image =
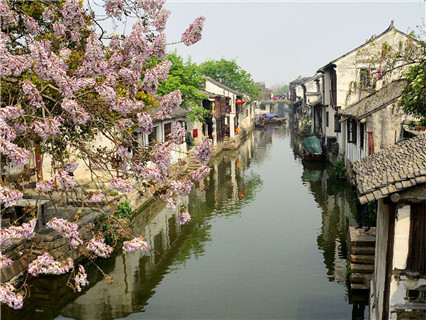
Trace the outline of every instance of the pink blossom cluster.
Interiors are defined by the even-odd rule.
[[[131,113],[132,113],[134,105],[134,104],[130,99],[126,98],[118,98],[118,99],[117,103],[112,105],[112,109],[117,112],[124,116],[126,116]]]
[[[158,11],[162,8],[165,2],[165,0],[137,0],[136,3],[137,5],[143,9],[146,13],[150,15],[150,17],[154,17]]]
[[[63,48],[59,51],[59,55],[62,61],[63,60],[65,62],[68,60],[72,52],[72,50],[68,48]],[[82,78],[78,80],[86,80],[86,78]],[[94,80],[93,78],[92,80]]]
[[[109,257],[112,252],[112,247],[104,243],[104,238],[98,239],[93,238],[86,244],[86,248],[97,256],[105,258]]]
[[[175,209],[176,207],[176,202],[174,198],[172,196],[172,192],[170,191],[165,194],[161,194],[159,197],[161,200],[167,203],[166,207],[171,209]]]
[[[106,74],[107,69],[105,64],[104,53],[99,41],[99,40],[94,33],[88,37],[86,45],[84,60],[82,66],[77,70],[77,74],[82,75],[97,76]]]
[[[170,167],[172,159],[171,150],[171,144],[167,144],[166,143],[162,144],[157,144],[152,152],[151,156],[153,161],[156,163],[160,170]]]
[[[62,10],[63,22],[66,27],[70,30],[77,30],[81,29],[84,25],[84,20],[79,4],[78,0],[67,0]]]
[[[81,287],[85,286],[89,284],[89,282],[87,279],[87,275],[85,271],[85,268],[81,265],[79,265],[79,271],[77,274],[74,279],[75,281],[76,288],[78,292],[81,292]]]
[[[90,117],[88,113],[81,107],[78,104],[75,100],[68,99],[64,99],[61,105],[62,109],[63,109],[68,112],[73,123],[76,124],[82,125],[86,124]]]
[[[185,210],[185,211],[179,213],[178,216],[178,223],[181,224],[181,225],[186,223],[191,220],[191,217],[188,211],[189,210]]]
[[[39,180],[41,181],[37,182],[36,187],[39,191],[43,192],[47,192],[46,193],[51,191],[53,187],[54,181],[52,180]]]
[[[15,205],[17,201],[21,199],[23,195],[21,192],[17,191],[11,190],[7,187],[2,187],[4,186],[0,185],[0,204],[1,204],[5,207],[11,207]]]
[[[116,146],[116,154],[121,158],[125,160],[130,160],[133,156],[131,152],[129,152],[127,148],[122,146]]]
[[[18,21],[18,17],[16,13],[11,10],[10,9],[5,0],[0,0],[0,25],[1,29],[9,27],[15,25]]]
[[[33,68],[36,74],[42,82],[43,81],[54,80],[61,94],[66,97],[72,96],[77,89],[74,81],[67,74],[67,67],[65,63],[61,58],[51,51],[50,41],[44,40],[37,41],[33,40],[30,47],[32,57],[34,61]]]
[[[15,120],[23,114],[24,110],[19,106],[18,107],[12,106],[7,106],[5,107],[0,109],[0,137],[8,141],[13,141],[16,137],[17,131],[14,125],[13,129],[8,123],[9,120]]]
[[[13,264],[13,261],[5,256],[4,257],[0,251],[0,269],[1,269],[5,267],[9,266]]]
[[[190,194],[192,187],[193,183],[189,180],[178,180],[174,181],[171,181],[171,187],[175,193],[182,196],[186,196]]]
[[[192,24],[190,25],[188,29],[186,29],[182,35],[182,39],[181,40],[185,45],[189,46],[194,44],[200,40],[201,40],[202,36],[201,32],[203,28],[204,22],[206,18],[202,16],[196,18]]]
[[[29,33],[34,36],[38,34],[40,32],[40,28],[34,18],[27,16],[24,20],[25,26]]]
[[[128,85],[133,86],[138,85],[140,79],[141,73],[139,70],[134,70],[130,68],[121,68],[118,73],[124,80]]]
[[[0,135],[0,154],[1,154],[8,157],[13,164],[17,165],[24,164],[28,163],[31,153],[27,150],[19,147],[15,144],[6,140],[2,137]]]
[[[209,160],[211,156],[212,146],[212,141],[207,138],[202,139],[202,143],[194,148],[194,153],[196,160],[202,164],[206,164]]]
[[[24,80],[22,84],[22,89],[26,96],[29,101],[29,106],[32,106],[38,108],[44,106],[44,101],[43,103],[42,97],[36,86],[30,81],[28,80]]]
[[[154,21],[153,24],[157,31],[162,32],[165,30],[166,24],[171,12],[168,10],[164,8],[162,8],[159,12]]]
[[[55,12],[54,11],[51,7],[47,7],[42,14],[43,19],[47,20],[48,22],[52,22],[54,20],[55,16],[54,17]]]
[[[33,126],[34,131],[38,136],[44,140],[55,136],[61,133],[61,128],[60,130],[61,124],[62,120],[63,121],[62,117],[58,116],[60,117],[54,117],[48,118],[43,121],[34,121]]]
[[[17,136],[17,134],[16,129],[8,125],[4,119],[0,118],[0,138],[9,141],[13,141]]]
[[[116,72],[120,70],[123,66],[124,60],[124,55],[119,51],[121,42],[120,41],[116,42],[117,37],[114,37],[110,42],[109,46],[110,50],[113,50],[111,55],[108,60],[109,67],[111,71],[115,71]],[[119,46],[116,48],[112,49],[111,46]],[[130,69],[126,67],[122,69]],[[117,77],[116,73],[113,77]],[[131,69],[130,72],[132,71]]]
[[[121,49],[121,41],[120,37],[116,36],[113,36],[110,41],[109,46],[109,48],[113,51],[117,51]],[[115,54],[118,52],[113,53]]]
[[[132,127],[134,124],[132,120],[130,119],[120,119],[118,123],[119,128],[122,130],[126,130],[128,128]]]
[[[0,55],[1,59],[0,68],[0,75],[10,76],[11,75],[19,76],[20,75],[31,66],[31,58],[27,55],[13,55],[7,50],[6,43],[11,39],[7,35],[0,31]],[[3,16],[0,15],[0,21],[3,21]]]
[[[157,118],[162,119],[160,120],[165,119],[171,116],[172,112],[178,108],[181,105],[182,101],[181,91],[179,89],[177,90],[172,92],[168,94],[163,96],[160,101],[160,107],[161,107],[160,111],[156,114]]]
[[[28,223],[24,223],[20,226],[11,226],[0,231],[0,245],[9,243],[11,239],[31,239],[34,235],[34,231],[37,221],[34,219]]]
[[[171,67],[171,63],[169,60],[165,60],[156,66],[146,71],[143,81],[141,85],[142,89],[148,93],[155,94],[157,91],[159,83],[158,81],[160,80],[164,81],[167,80],[170,67]],[[157,52],[155,55],[158,56],[163,54]]]
[[[81,38],[81,33],[77,30],[72,30],[70,33],[70,37],[72,41],[78,44],[80,42]]]
[[[21,309],[23,306],[23,296],[19,293],[17,293],[13,292],[16,290],[14,286],[10,283],[7,283],[0,286],[0,302],[6,304],[10,307],[14,309]]]
[[[80,164],[76,161],[71,161],[67,163],[63,166],[63,168],[66,172],[71,173],[75,171],[79,165]]]
[[[58,21],[53,24],[53,28],[55,37],[60,38],[65,36],[66,34],[66,29],[65,25],[64,25]]]
[[[185,137],[186,131],[182,126],[180,122],[175,121],[175,122],[172,123],[170,137],[173,142],[177,144],[181,143],[182,142],[184,137]]]
[[[154,56],[155,56],[162,60],[166,58],[167,54],[166,49],[167,44],[166,42],[166,38],[165,34],[161,33],[157,35],[152,45],[151,50],[151,55]]]
[[[159,181],[163,181],[162,173],[161,172],[158,168],[154,167],[146,167],[141,170],[141,175],[145,178],[149,180],[161,182]]]
[[[138,113],[137,115],[139,132],[144,134],[148,134],[152,133],[153,129],[153,124],[151,116],[148,113],[144,112],[145,113]]]
[[[141,21],[137,21],[133,26],[130,35],[126,37],[123,44],[127,59],[132,59],[133,57],[138,56],[142,54],[147,61],[150,57],[150,53],[151,51],[149,47],[146,39],[144,35],[145,33],[149,32],[149,28]]]
[[[76,184],[74,179],[68,172],[63,170],[59,170],[58,173],[55,174],[56,179],[57,178],[63,189],[63,190],[68,191],[73,190]]]
[[[98,92],[100,97],[107,103],[110,105],[114,105],[115,103],[116,95],[115,90],[111,87],[104,84],[99,87],[96,88],[97,92]]]
[[[93,195],[92,193],[91,199],[90,197],[91,201],[95,202],[99,202],[102,201],[105,196],[105,194],[103,193],[94,193]]]
[[[74,248],[77,247],[83,243],[83,242],[80,238],[78,230],[78,226],[76,223],[70,222],[64,219],[54,217],[47,223],[47,227],[54,229],[55,231],[65,238],[69,239],[69,241],[70,245],[74,247]]]
[[[104,5],[106,14],[111,17],[117,18],[117,19],[121,20],[124,8],[123,1],[121,0],[107,0]]]
[[[122,248],[125,252],[138,251],[144,250],[148,249],[148,244],[141,235],[140,237],[137,237],[129,241],[124,241]]]
[[[109,186],[115,190],[122,192],[130,192],[133,188],[133,186],[127,181],[123,179],[119,178],[115,178],[110,181]]]
[[[23,115],[24,114],[24,110],[19,106],[7,106],[5,107],[0,109],[0,118],[5,120],[5,121],[9,120],[13,120]]]
[[[200,181],[206,177],[211,170],[212,169],[206,166],[203,166],[190,173],[190,177],[194,180],[196,181]]]
[[[33,261],[28,265],[28,272],[33,276],[37,276],[41,274],[45,274],[58,275],[66,273],[71,269],[72,269],[74,264],[73,259],[69,258],[65,261],[60,262],[55,260],[49,253],[45,252],[44,254],[39,256]]]

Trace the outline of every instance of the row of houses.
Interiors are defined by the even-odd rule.
[[[424,319],[426,315],[426,220],[425,216],[426,198],[426,134],[409,130],[407,124],[416,119],[405,113],[398,103],[405,83],[400,73],[384,76],[377,65],[372,65],[371,56],[380,57],[380,50],[391,47],[402,54],[406,45],[413,41],[409,36],[395,28],[392,22],[388,29],[379,35],[372,37],[365,43],[319,68],[313,77],[300,77],[289,83],[292,110],[299,119],[310,120],[310,134],[318,136],[324,143],[328,158],[332,162],[344,160],[348,175],[356,179],[358,200],[363,204],[377,200],[376,243],[375,268],[371,282],[369,319]]]
[[[211,139],[213,146],[213,153],[219,153],[223,150],[234,148],[238,146],[242,137],[254,127],[254,102],[247,102],[248,98],[243,94],[229,88],[209,77],[205,77],[205,84],[201,91],[207,97],[202,102],[202,107],[208,111],[204,117],[204,121],[196,120],[191,120],[187,117],[191,112],[192,108],[187,106],[175,109],[170,116],[162,120],[158,119],[153,124],[153,130],[150,134],[134,133],[133,147],[128,149],[145,147],[154,142],[162,143],[167,141],[172,130],[173,123],[178,122],[187,131],[186,135],[179,143],[174,145],[171,151],[172,163],[177,164],[181,160],[186,159],[190,156],[192,147],[200,144],[204,138]],[[53,178],[55,174],[55,168],[47,156],[33,152],[28,167],[34,168],[36,173],[33,178],[33,182],[25,186],[31,194],[31,188],[35,188],[35,180],[41,179],[48,180]],[[101,183],[93,187],[92,170],[102,177],[102,168],[98,169],[81,159],[74,159],[80,164],[74,172],[74,179],[80,185],[92,185],[92,188],[102,188]],[[23,171],[23,165],[15,166],[11,164],[2,165],[2,182],[11,183],[19,178]],[[91,142],[94,147],[104,148],[114,150],[113,142],[100,134]],[[137,207],[139,203],[132,203]]]

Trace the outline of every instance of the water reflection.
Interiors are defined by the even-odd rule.
[[[350,318],[351,310],[353,319],[363,319],[364,305],[351,309],[352,298],[346,288],[346,237],[348,225],[352,222],[352,194],[343,184],[336,182],[329,167],[319,164],[303,164],[298,151],[299,139],[289,126],[256,130],[250,134],[238,150],[224,152],[211,163],[212,170],[208,178],[197,184],[189,196],[180,198],[188,207],[192,217],[191,222],[181,227],[177,222],[177,211],[166,208],[162,202],[154,202],[144,208],[134,221],[135,232],[144,235],[153,250],[141,253],[117,254],[109,259],[99,261],[102,268],[114,278],[115,284],[109,284],[94,266],[88,268],[90,286],[77,296],[66,285],[67,277],[42,278],[35,281],[30,300],[21,311],[13,311],[8,308],[2,308],[4,319],[113,319],[126,317],[130,319],[151,318],[238,318],[323,319]]]

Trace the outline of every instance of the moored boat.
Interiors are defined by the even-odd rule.
[[[303,149],[302,147],[303,158],[304,160],[311,161],[322,161],[324,158],[324,154],[322,146],[320,139],[315,136],[311,136],[303,139],[302,143]]]

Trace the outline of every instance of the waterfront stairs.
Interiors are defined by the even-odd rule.
[[[369,231],[365,231],[363,228],[357,229],[354,227],[349,227],[348,236],[349,249],[348,252],[348,258],[350,265],[351,274],[350,276],[351,290],[370,290],[370,281],[374,270],[375,250],[376,228],[372,227]]]

